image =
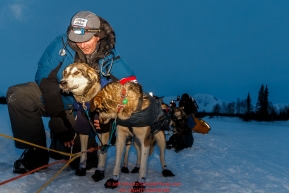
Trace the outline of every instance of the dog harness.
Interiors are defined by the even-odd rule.
[[[161,128],[165,121],[165,115],[162,109],[161,108],[161,101],[157,100],[146,93],[144,93],[145,97],[148,97],[150,101],[150,105],[146,108],[142,110],[141,111],[142,103],[142,96],[140,97],[137,108],[136,112],[132,113],[130,118],[125,120],[120,120],[122,119],[117,118],[117,125],[128,127],[133,134],[132,127],[141,127],[150,126],[151,132],[153,133],[157,131]],[[125,101],[125,97],[126,93],[125,89],[122,89],[121,98],[121,102],[118,106],[118,112],[123,106],[123,105],[127,103],[129,101]],[[133,82],[137,82],[135,75],[121,79],[119,82],[123,85],[127,82],[131,81]]]
[[[146,93],[144,93],[145,97],[148,97],[150,101],[150,105],[146,108],[133,113],[129,119],[123,120],[117,118],[117,125],[122,125],[120,126],[128,127],[131,131],[133,127],[141,127],[150,126],[151,130],[151,134],[157,131],[161,128],[165,121],[165,117],[164,113],[161,108],[161,101],[157,100]]]
[[[76,112],[76,116],[77,118],[75,122],[74,129],[77,133],[87,135],[91,134],[91,126],[85,111],[83,108],[83,104],[78,102],[76,102],[73,104],[73,108]],[[90,102],[85,102],[85,106],[87,107],[86,111],[87,109],[89,112],[90,106]],[[93,117],[90,118],[93,120],[98,119],[98,115],[96,114],[94,114]]]

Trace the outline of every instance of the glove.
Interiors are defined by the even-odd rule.
[[[75,133],[73,128],[71,124],[67,118],[65,111],[62,111],[54,116],[53,114],[49,122],[49,127],[52,133],[53,132],[61,141],[65,142],[69,142],[72,140],[73,140]]]

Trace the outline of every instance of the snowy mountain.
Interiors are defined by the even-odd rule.
[[[222,101],[218,99],[212,95],[208,94],[196,94],[192,96],[196,101],[199,107],[199,112],[205,111],[206,112],[211,112],[213,111],[213,107],[217,104],[219,104],[221,105],[223,101]]]

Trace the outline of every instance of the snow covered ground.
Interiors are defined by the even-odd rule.
[[[210,133],[205,135],[194,133],[195,142],[192,148],[183,150],[176,154],[173,149],[166,150],[166,158],[168,166],[176,176],[166,178],[161,175],[161,167],[159,161],[158,147],[156,145],[154,153],[150,156],[148,164],[147,182],[151,184],[146,188],[152,192],[170,192],[174,193],[183,192],[206,193],[230,193],[234,192],[245,193],[281,193],[289,192],[289,149],[288,145],[289,129],[289,122],[275,122],[271,123],[257,122],[243,122],[237,118],[212,118],[214,119],[203,118],[210,124],[212,129]],[[92,180],[91,176],[94,170],[88,172],[85,177],[79,177],[74,175],[74,171],[67,169],[63,170],[51,183],[40,192],[47,193],[70,193],[127,192],[132,187],[131,184],[138,178],[136,174],[121,174],[119,188],[112,190],[103,188],[105,181],[111,177],[115,158],[115,147],[110,147],[108,151],[108,156],[105,174],[105,179],[97,183]],[[13,181],[0,186],[0,193],[29,193],[36,192],[54,175],[62,168],[64,164],[58,164],[35,173]],[[0,183],[19,175],[12,173],[13,162],[18,159],[22,152],[14,147],[14,142],[10,139],[0,137]],[[0,133],[7,135],[12,136],[8,114],[7,105],[0,105]],[[129,169],[133,169],[136,158],[135,148],[131,148]],[[49,136],[49,130],[47,130],[47,136]],[[49,162],[54,162],[53,158]]]

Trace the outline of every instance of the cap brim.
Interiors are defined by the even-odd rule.
[[[83,35],[78,35],[73,32],[73,30],[70,30],[69,35],[68,33],[68,37],[71,41],[76,42],[85,42],[89,40],[93,37],[94,33],[86,33]]]

